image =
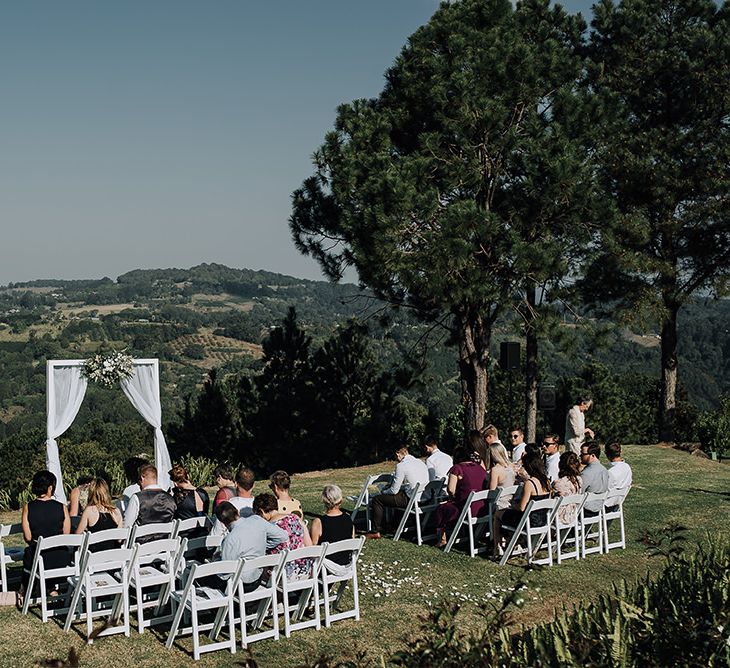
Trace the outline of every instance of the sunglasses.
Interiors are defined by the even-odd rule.
[[[514,439],[515,439],[519,438],[519,434],[511,434],[511,438]]]
[[[557,444],[553,442],[543,442],[542,445],[542,447],[549,447]]]

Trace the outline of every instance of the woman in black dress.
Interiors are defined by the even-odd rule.
[[[201,487],[195,487],[191,482],[187,471],[182,465],[175,465],[169,472],[170,478],[174,485],[171,492],[177,506],[175,519],[183,520],[196,517],[203,517],[208,514],[209,502],[209,497],[206,491]],[[181,536],[189,538],[203,535],[207,532],[203,526],[189,531],[182,532]]]
[[[104,479],[98,478],[89,482],[88,502],[83,512],[78,526],[75,533],[80,534],[86,530],[92,533],[122,527],[123,521],[121,513],[112,501],[108,485]],[[94,552],[118,548],[118,541],[103,541],[92,545],[89,549]]]
[[[39,538],[70,533],[70,518],[66,505],[52,498],[56,487],[56,477],[51,471],[41,470],[34,475],[31,485],[31,490],[36,498],[25,505],[22,511],[21,523],[24,537],[28,545],[24,551],[22,583],[18,598],[22,599],[26,592]],[[71,560],[71,554],[66,548],[62,547],[54,550],[44,551],[44,566],[49,569],[60,568],[69,564]]]
[[[326,485],[322,494],[322,500],[326,510],[325,514],[312,520],[311,532],[312,544],[319,545],[325,542],[333,543],[355,537],[355,530],[350,515],[345,513],[341,509],[343,498],[341,489],[336,485]],[[347,553],[333,554],[331,560],[342,565],[347,565],[350,561]]]

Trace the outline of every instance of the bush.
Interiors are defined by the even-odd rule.
[[[703,448],[706,452],[717,452],[719,457],[726,456],[730,451],[730,396],[726,396],[721,398],[719,410],[702,413],[695,423],[695,428],[699,439],[702,444]]]

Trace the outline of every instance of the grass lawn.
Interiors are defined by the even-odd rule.
[[[595,594],[609,590],[613,582],[623,577],[632,580],[660,570],[663,560],[650,557],[640,538],[645,530],[657,529],[676,521],[690,529],[687,550],[691,550],[710,533],[728,532],[727,516],[730,509],[730,466],[693,457],[685,453],[658,446],[626,446],[624,455],[634,469],[634,486],[625,504],[628,548],[527,573],[516,559],[514,566],[502,567],[483,558],[471,559],[458,552],[445,555],[434,548],[384,539],[366,543],[361,563],[361,622],[337,622],[330,629],[298,631],[290,640],[255,642],[251,651],[259,666],[295,666],[326,654],[343,659],[364,651],[374,664],[405,645],[419,633],[419,616],[427,605],[443,600],[463,602],[461,614],[464,629],[477,629],[481,622],[479,604],[500,598],[518,579],[527,577],[526,605],[515,613],[518,624],[549,620],[556,610],[572,606]],[[99,639],[89,648],[75,630],[66,635],[55,620],[44,625],[33,613],[24,618],[13,608],[0,608],[0,666],[29,666],[50,658],[65,658],[71,645],[81,650],[80,666],[91,668],[193,665],[190,638],[183,638],[171,652],[164,648],[165,633],[157,631]],[[304,474],[293,478],[292,492],[310,513],[321,512],[319,496],[323,484],[336,481],[347,495],[356,493],[367,473],[391,470],[393,464]],[[199,666],[242,666],[244,653],[233,655],[222,651],[203,656]],[[18,521],[19,513],[0,514],[0,522]]]

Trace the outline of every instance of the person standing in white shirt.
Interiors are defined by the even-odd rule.
[[[580,397],[577,402],[569,411],[566,417],[565,430],[565,440],[567,449],[580,455],[582,445],[585,443],[587,434],[593,440],[595,436],[593,430],[585,426],[585,414],[592,406],[593,402],[590,397]]]
[[[609,462],[608,472],[609,480],[609,491],[621,490],[632,487],[632,470],[629,464],[622,459],[622,449],[620,443],[610,443],[604,446],[604,451]]]
[[[399,508],[406,508],[409,500],[419,482],[422,491],[429,482],[429,474],[425,463],[409,454],[407,447],[402,446],[394,453],[397,462],[391,485],[379,494],[373,497],[371,501],[372,523],[373,531],[365,535],[367,539],[379,539],[384,526],[385,511],[386,507]]]
[[[427,455],[426,464],[429,476],[429,481],[439,480],[446,480],[447,476],[453,465],[453,460],[451,456],[439,449],[437,440],[433,436],[429,436],[425,439],[424,448]]]

